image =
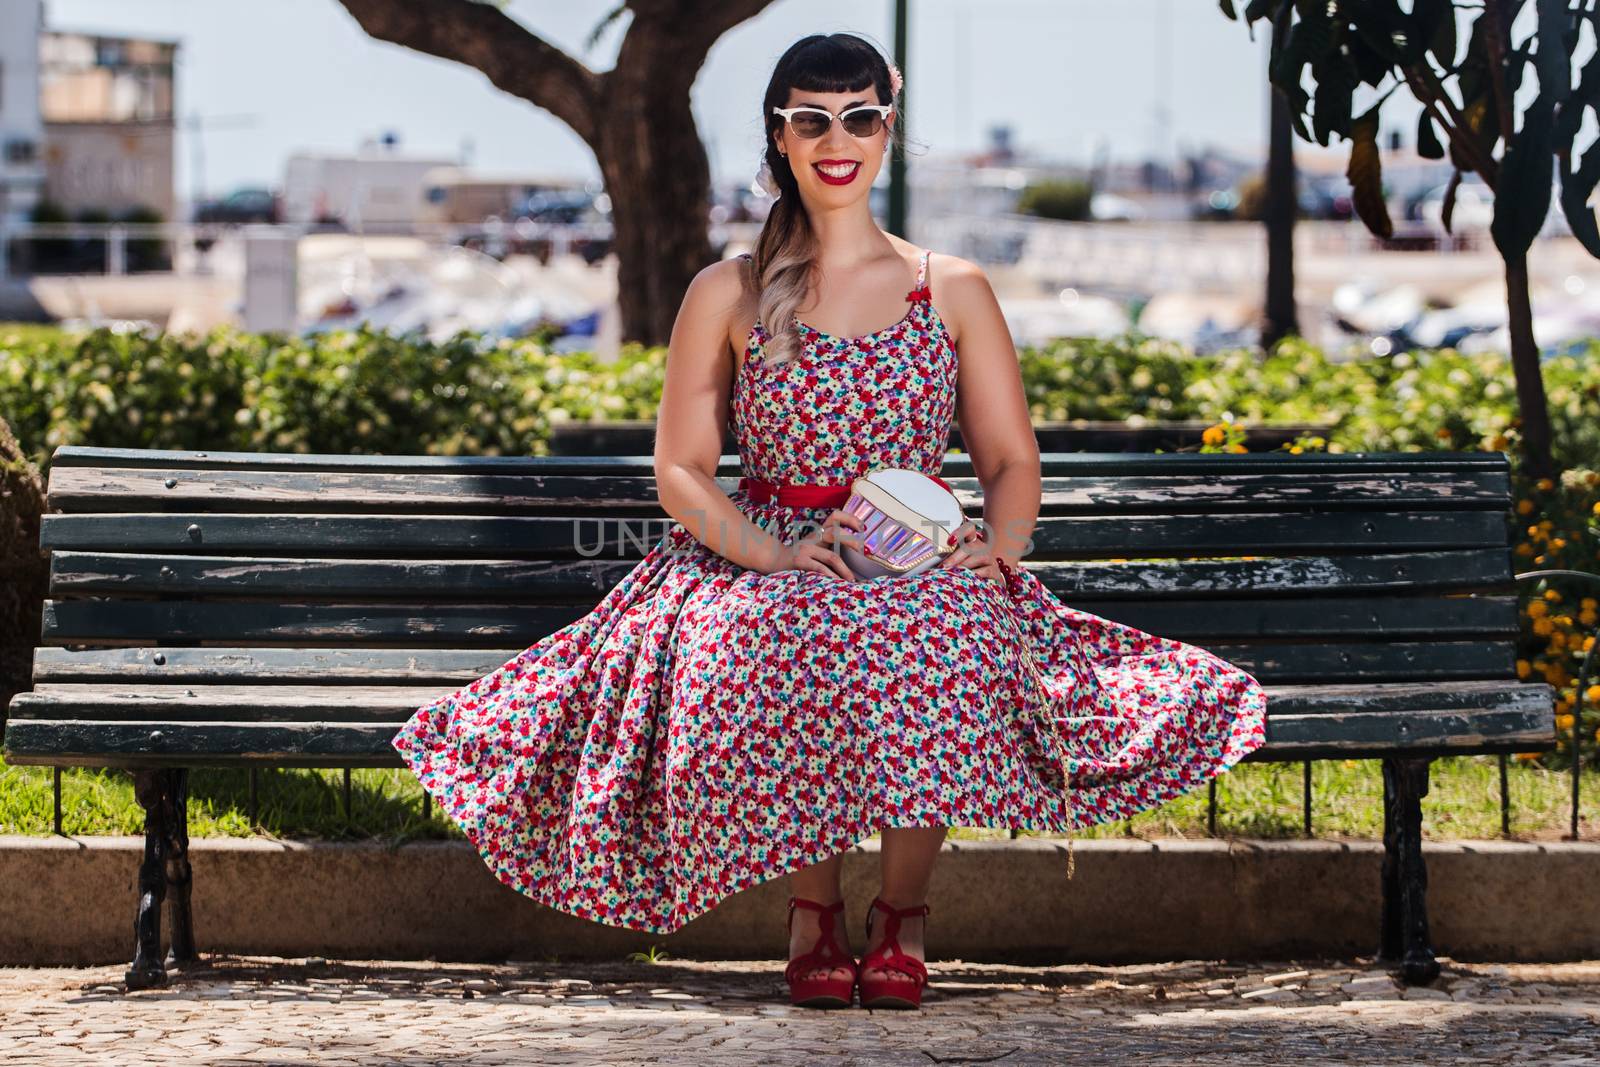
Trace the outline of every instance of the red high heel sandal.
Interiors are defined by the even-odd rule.
[[[810,900],[793,896],[789,898],[787,924],[792,933],[794,910],[797,905],[819,912],[819,935],[814,947],[809,951],[789,961],[785,971],[785,978],[790,988],[791,1005],[810,1007],[847,1007],[851,1005],[859,968],[853,956],[838,944],[834,936],[835,929],[834,916],[841,913],[844,907],[843,899],[826,906]],[[830,970],[838,966],[848,966],[852,973],[850,978],[840,979],[827,975],[816,977],[800,977],[811,971],[825,968]]]
[[[876,896],[867,914],[867,936],[870,943],[872,909],[880,909],[888,914],[884,940],[861,959],[858,969],[862,1006],[866,1008],[920,1008],[922,992],[927,982],[927,970],[924,963],[904,952],[897,941],[901,918],[929,914],[928,904],[901,909],[893,908]],[[890,972],[893,977],[885,978],[870,976],[865,972],[874,967]]]

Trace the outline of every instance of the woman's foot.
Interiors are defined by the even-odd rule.
[[[821,913],[806,907],[798,907],[793,910],[792,924],[787,959],[792,960],[813,949],[817,944],[820,934]],[[847,963],[831,966],[823,965],[799,972],[798,977],[802,979],[832,979],[840,981],[853,981],[856,973]],[[835,917],[836,936],[843,942],[845,926]],[[820,902],[830,905],[840,898]],[[840,945],[848,952],[848,943]]]
[[[925,961],[924,933],[926,916],[915,915],[901,917],[898,938],[901,949],[906,953],[921,961]],[[888,923],[882,921],[887,917],[876,908],[870,911],[870,923],[866,953],[870,953],[883,943]],[[878,966],[862,967],[862,976],[880,980],[906,979],[900,971],[888,971]],[[884,902],[897,909],[919,906],[921,901],[909,901],[884,898]]]

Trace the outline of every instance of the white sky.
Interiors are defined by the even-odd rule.
[[[1224,18],[1212,0],[914,0],[906,74],[911,136],[932,156],[981,148],[992,125],[1010,124],[1015,146],[1084,162],[1101,143],[1118,160],[1207,145],[1253,154],[1264,141],[1266,26],[1259,23],[1253,43],[1244,25]],[[285,158],[295,150],[352,151],[365,138],[395,130],[403,151],[468,160],[475,168],[599,177],[589,149],[552,116],[494,88],[475,70],[370,39],[334,0],[47,0],[46,23],[55,28],[180,40],[177,96],[180,119],[202,122],[205,186],[213,196],[239,184],[279,184]],[[811,32],[861,32],[888,51],[893,5],[885,0],[778,0],[761,15],[733,29],[713,48],[694,88],[694,106],[716,180],[746,182],[754,176],[761,136],[756,111],[772,65],[789,43]],[[598,70],[614,60],[622,22],[585,55],[581,42],[612,0],[575,0],[562,4],[510,0],[510,15]],[[179,193],[188,198],[195,180],[195,147],[185,129],[178,143]]]

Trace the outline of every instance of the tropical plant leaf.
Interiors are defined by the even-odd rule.
[[[1359,33],[1348,37],[1344,43],[1351,62],[1358,73],[1361,81],[1374,87],[1380,85],[1391,69],[1391,64],[1374,51]]]
[[[1378,128],[1378,108],[1374,107],[1352,122],[1350,127],[1351,153],[1346,175],[1352,187],[1352,199],[1358,215],[1372,234],[1385,239],[1392,236],[1393,230],[1382,188],[1382,176],[1380,152],[1377,140]]]
[[[1337,56],[1326,57],[1312,68],[1317,83],[1314,98],[1313,131],[1319,144],[1327,147],[1330,135],[1334,133],[1347,138],[1349,134],[1352,100],[1355,86],[1347,68]]]
[[[1589,203],[1600,181],[1600,142],[1596,142],[1583,154],[1581,162],[1572,173],[1568,173],[1566,167],[1562,168],[1560,201],[1565,218],[1574,236],[1593,257],[1600,258],[1600,225],[1597,221],[1596,208]]]
[[[1569,150],[1582,126],[1585,108],[1593,108],[1600,117],[1600,51],[1596,51],[1580,73],[1580,81],[1571,94],[1559,107],[1554,137],[1557,148]]]
[[[1542,227],[1550,206],[1553,180],[1553,141],[1555,94],[1541,92],[1525,113],[1522,129],[1512,138],[1500,163],[1491,233],[1503,257],[1509,261],[1523,257]]]
[[[1431,51],[1447,71],[1454,65],[1457,46],[1455,7],[1451,0],[1415,0],[1411,17],[1415,39],[1420,43],[1425,42],[1426,51]]]
[[[1519,51],[1527,51],[1537,39],[1539,44],[1536,60],[1541,94],[1550,93],[1554,103],[1558,105],[1570,95],[1571,65],[1571,50],[1575,47],[1577,16],[1569,9],[1568,0],[1536,0],[1538,19],[1536,33],[1528,38]]]
[[[1463,172],[1459,169],[1454,169],[1448,183],[1442,203],[1441,221],[1447,233],[1453,234],[1453,214],[1457,199],[1457,193]]]
[[[1423,110],[1419,116],[1416,140],[1416,148],[1419,155],[1424,158],[1437,160],[1445,158],[1445,151],[1433,123],[1432,116],[1427,110]]]

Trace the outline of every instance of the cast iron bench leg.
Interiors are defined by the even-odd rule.
[[[191,897],[192,871],[188,855],[187,806],[188,767],[167,770],[172,816],[167,826],[169,849],[165,866],[167,889],[170,894],[171,948],[169,961],[179,966],[192,962],[197,958],[192,927]]]
[[[161,912],[167,885],[166,862],[170,836],[167,825],[171,814],[168,798],[168,776],[164,769],[142,769],[134,771],[135,795],[145,812],[145,849],[138,876],[139,896],[135,925],[136,954],[124,977],[129,990],[165,986],[167,977],[160,953],[160,932]]]
[[[1429,758],[1385,758],[1382,762],[1385,792],[1384,815],[1384,853],[1382,876],[1381,960],[1399,961],[1403,977],[1407,984],[1428,984],[1441,972],[1431,947],[1426,906],[1426,872],[1422,852],[1420,799],[1428,793]]]

